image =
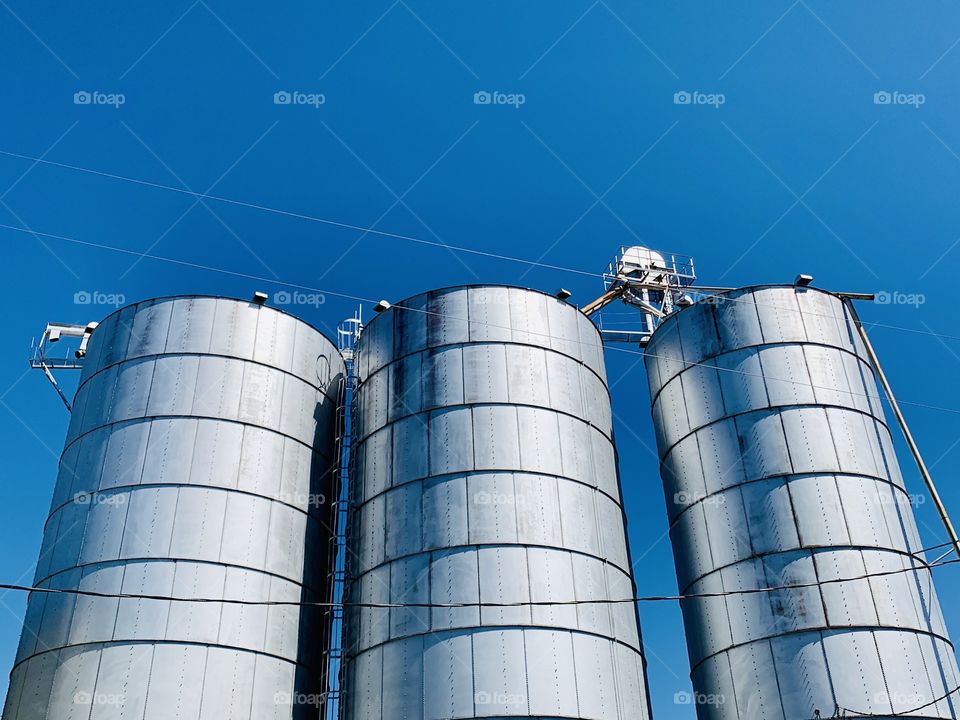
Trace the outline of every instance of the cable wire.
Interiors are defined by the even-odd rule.
[[[0,150],[0,155],[75,171],[185,195],[202,200],[209,200],[344,229],[357,231],[369,235],[375,235],[463,253],[590,277],[603,278],[606,274],[593,272],[462,246],[457,246],[417,237],[320,217],[226,197],[196,192],[192,190],[42,158],[4,150]],[[932,331],[880,323],[867,323],[871,326],[960,341],[960,336],[938,333]],[[772,304],[755,303],[755,304],[792,312],[802,312],[806,315],[838,319],[833,315],[804,311],[795,307],[779,306]],[[1,226],[8,229],[22,231],[38,235],[45,234],[10,226]],[[725,296],[725,301],[734,302],[747,300]]]
[[[197,192],[177,187],[116,174],[0,150],[0,155],[26,160],[39,164],[44,164],[163,190],[193,197],[199,200],[208,200],[326,225],[342,229],[350,230],[454,251],[537,267],[593,277],[602,277],[602,274],[544,263],[537,261],[461,246],[449,245],[445,243],[363,226],[332,220],[297,212],[220,196]]]
[[[925,709],[946,699],[951,695],[960,691],[960,685],[944,694],[922,705],[901,712],[885,713],[864,713],[846,708],[838,708],[847,713],[854,713],[856,717],[868,718],[887,717],[906,717]]]
[[[21,228],[0,223],[0,229],[5,229],[133,256],[256,281],[319,293],[360,302],[372,303],[377,301],[371,298],[251,274],[149,253],[142,253],[125,248]],[[874,398],[869,393],[841,390],[834,387],[822,386],[800,380],[774,378],[767,375],[731,368],[725,368],[703,362],[689,361],[674,357],[658,355],[649,351],[640,351],[608,345],[609,350],[637,356],[661,359],[685,365],[685,369],[696,366],[710,368],[718,371],[759,378],[772,382],[779,382],[839,393],[853,397]],[[469,324],[507,330],[515,328],[493,323],[478,321],[429,310],[398,305],[392,305],[396,309],[456,320]],[[960,409],[901,399],[900,404],[947,413],[960,415]],[[555,335],[524,329],[524,334],[553,339],[559,339]],[[560,338],[571,344],[584,345],[584,340]]]
[[[678,595],[656,595],[625,598],[602,598],[586,600],[546,600],[542,601],[433,603],[429,602],[394,603],[362,602],[337,602],[267,600],[261,601],[230,598],[184,598],[169,596],[145,594],[111,593],[73,588],[52,588],[4,583],[0,583],[0,590],[17,591],[46,594],[66,594],[101,598],[204,603],[216,603],[252,606],[284,606],[329,608],[350,607],[380,609],[423,608],[443,608],[448,609],[482,607],[495,608],[569,606],[574,605],[611,605],[644,602],[673,602],[757,594],[818,587],[825,585],[852,582],[936,568],[959,563],[960,559],[953,559],[930,565],[921,560],[922,565],[865,574],[851,577],[827,579],[814,582],[736,590]]]

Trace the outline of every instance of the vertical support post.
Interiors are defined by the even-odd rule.
[[[865,329],[850,298],[845,297],[843,301],[852,317],[868,356],[875,370],[882,387],[922,477],[940,516],[957,557],[960,558],[960,540],[936,488],[928,468],[913,437],[888,380],[881,366],[877,355],[869,339]]]

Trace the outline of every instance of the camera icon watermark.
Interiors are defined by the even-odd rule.
[[[274,93],[273,98],[273,104],[278,105],[309,106],[316,109],[326,103],[326,96],[322,93],[307,93],[295,90],[291,91],[282,90]]]
[[[492,493],[485,491],[479,491],[473,495],[474,504],[479,505],[522,505],[525,501],[524,495],[518,495],[511,493]]]
[[[526,96],[522,93],[506,93],[498,91],[477,91],[472,98],[475,105],[488,105],[511,106],[517,109],[526,103]]]
[[[92,693],[84,691],[77,691],[73,697],[73,703],[76,705],[90,706],[94,705],[117,706],[124,704],[125,696],[113,693]]]
[[[94,492],[86,493],[81,492],[74,495],[72,500],[75,504],[93,506],[101,505],[114,506],[123,506],[127,501],[127,496],[123,494],[102,494]]]
[[[518,693],[511,693],[496,691],[492,692],[488,691],[476,691],[474,699],[477,706],[488,705],[496,705],[514,707],[526,705],[526,695]]]
[[[690,91],[681,90],[674,93],[673,98],[673,104],[678,105],[709,106],[717,109],[726,103],[726,96],[722,93],[705,93],[698,90]]]
[[[316,708],[320,708],[325,700],[324,694],[315,693],[289,692],[279,691],[274,694],[274,704],[287,707],[298,706],[307,706]]]
[[[282,306],[293,305],[318,307],[325,304],[326,298],[324,294],[320,293],[310,293],[294,290],[292,291],[282,290],[275,292],[273,300],[275,305]]]
[[[298,507],[319,508],[327,505],[327,495],[320,493],[313,493],[294,492],[290,493],[281,493],[278,497],[279,501]]]
[[[909,106],[917,109],[926,103],[926,96],[922,93],[907,93],[899,91],[890,91],[882,90],[874,93],[873,98],[874,105],[897,106]]]
[[[896,290],[888,291],[886,290],[876,291],[874,300],[875,304],[882,305],[899,305],[910,306],[917,308],[925,304],[926,298],[924,294],[920,293],[907,293]]]
[[[874,703],[878,705],[898,707],[912,707],[924,703],[930,699],[921,693],[888,692],[882,691],[874,694]]]
[[[117,109],[126,103],[126,96],[122,93],[107,93],[95,90],[91,91],[82,90],[74,93],[72,102],[76,105],[97,106],[109,106]]]
[[[708,705],[719,706],[725,704],[725,696],[721,694],[708,694],[699,692],[679,691],[674,694],[674,705]]]
[[[722,494],[710,494],[700,491],[681,491],[673,494],[673,504],[685,507],[697,503],[714,506],[724,505],[726,501],[726,497]]]
[[[125,295],[121,293],[108,293],[95,290],[94,291],[80,290],[73,294],[73,301],[75,305],[99,305],[108,306],[116,308],[126,303]]]
[[[913,493],[902,495],[898,490],[891,493],[884,492],[879,495],[879,505],[898,507],[901,503],[901,499],[905,499],[908,504],[914,508],[918,508],[927,503],[927,497],[921,493]]]

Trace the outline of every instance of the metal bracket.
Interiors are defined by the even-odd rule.
[[[72,406],[52,372],[54,370],[80,370],[83,366],[90,337],[97,326],[96,321],[85,325],[56,323],[48,323],[38,342],[34,340],[29,364],[32,369],[41,369],[69,412],[72,412]],[[63,343],[63,352],[51,352],[52,346],[61,342],[63,338],[79,339],[79,344]]]

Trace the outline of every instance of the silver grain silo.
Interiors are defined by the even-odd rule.
[[[178,297],[146,301],[119,310],[106,318],[92,335],[77,394],[34,582],[41,587],[99,593],[263,601],[310,601],[324,598],[328,504],[335,461],[336,412],[344,364],[332,344],[315,328],[276,310],[241,301],[203,297]],[[317,613],[294,607],[32,593],[3,715],[3,720],[102,720],[127,717],[142,720],[285,720],[316,715],[320,635]]]
[[[942,617],[880,402],[872,368],[851,316],[840,297],[812,288],[768,285],[725,293],[674,313],[659,325],[647,349],[647,367],[680,590],[684,594],[719,593],[718,597],[686,600],[683,607],[698,716],[728,720],[803,720],[834,715],[884,717],[913,710],[914,717],[955,718],[960,704],[950,692],[960,683],[953,649]],[[757,593],[737,592],[780,586],[804,586]]]
[[[549,295],[513,287],[479,286],[444,289],[416,296],[378,315],[362,332],[357,359],[360,379],[355,405],[355,472],[351,475],[350,599],[362,603],[399,605],[391,608],[365,607],[350,611],[344,707],[346,720],[446,720],[454,718],[548,717],[644,720],[650,714],[635,604],[533,604],[631,598],[634,594],[599,333],[577,309]]]

